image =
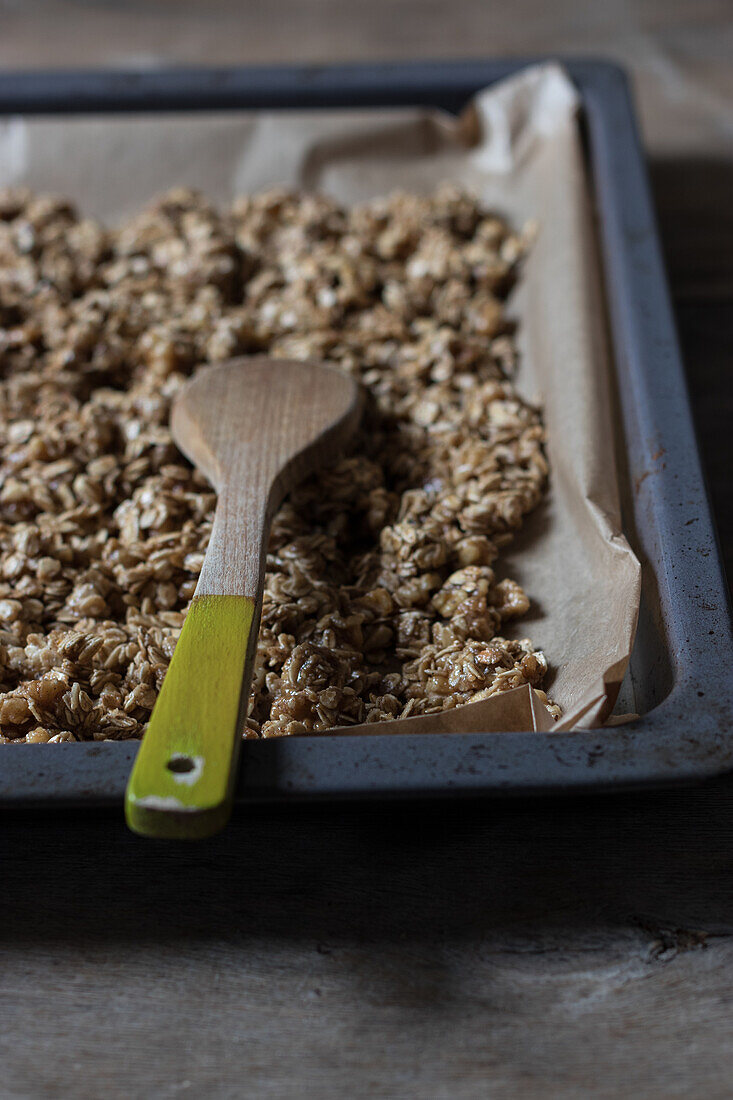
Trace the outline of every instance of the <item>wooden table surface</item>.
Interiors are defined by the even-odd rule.
[[[696,790],[552,801],[258,810],[240,814],[224,836],[188,848],[143,843],[124,832],[119,815],[3,818],[0,848],[0,1097],[7,1098],[289,1097],[550,1098],[556,1097],[721,1098],[733,1096],[733,783],[721,782]],[[450,57],[558,52],[612,56],[627,65],[634,76],[693,399],[727,562],[733,561],[733,500],[729,491],[733,280],[733,4],[728,0],[607,0],[603,3],[466,0],[273,0],[267,5],[201,0],[29,0],[0,0],[0,68]]]

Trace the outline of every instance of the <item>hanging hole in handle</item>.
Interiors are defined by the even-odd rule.
[[[182,753],[173,753],[166,763],[166,767],[177,784],[183,784],[189,786],[196,784],[203,775],[205,760],[204,756],[193,756]]]
[[[196,767],[196,761],[189,756],[182,754],[174,754],[168,761],[166,765],[167,769],[173,773],[178,774],[184,774],[192,772]]]

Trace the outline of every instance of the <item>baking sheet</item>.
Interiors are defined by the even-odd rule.
[[[448,179],[463,183],[517,224],[536,219],[540,228],[510,309],[520,322],[520,391],[544,406],[551,471],[550,493],[499,565],[526,588],[534,607],[515,629],[543,648],[556,674],[548,689],[566,713],[553,730],[596,727],[609,715],[631,650],[639,600],[640,568],[621,531],[609,401],[608,357],[591,219],[577,121],[578,100],[570,82],[558,66],[536,66],[482,93],[459,121],[435,111],[317,112],[10,120],[0,126],[0,185],[19,183],[72,196],[82,210],[110,221],[125,217],[162,190],[175,185],[197,186],[217,200],[278,183],[324,190],[343,202],[354,202],[399,188],[425,191]],[[551,723],[527,688],[437,716],[402,721],[398,733],[545,728]],[[387,733],[387,723],[369,729]]]

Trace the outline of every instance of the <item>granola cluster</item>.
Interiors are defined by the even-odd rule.
[[[446,187],[427,197],[399,194],[347,210],[325,197],[270,190],[218,211],[197,193],[173,191],[117,230],[82,217],[65,201],[20,191],[0,192],[0,741],[47,741],[140,738],[176,643],[209,539],[216,499],[209,485],[177,452],[167,428],[171,401],[197,364],[249,353],[328,360],[363,381],[368,393],[367,412],[353,451],[291,494],[275,519],[271,540],[248,736],[276,736],[440,711],[527,683],[540,686],[548,664],[528,640],[505,640],[502,625],[527,611],[529,600],[516,582],[495,575],[497,556],[542,495],[547,473],[540,412],[520,399],[512,383],[517,354],[503,303],[525,249],[525,239],[465,193]]]

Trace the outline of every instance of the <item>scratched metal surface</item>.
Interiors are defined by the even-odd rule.
[[[568,67],[584,98],[590,171],[594,185],[616,371],[616,398],[625,528],[643,564],[643,597],[638,635],[624,691],[625,702],[642,716],[626,726],[577,734],[508,734],[308,739],[245,743],[237,796],[242,801],[564,791],[694,781],[732,770],[733,639],[727,589],[702,474],[643,159],[626,82],[622,71],[604,62],[568,61]],[[525,61],[459,63],[121,74],[85,73],[0,75],[0,112],[208,107],[427,104],[457,110],[474,91],[518,69]],[[4,753],[0,784],[0,803],[61,805],[115,802],[120,799],[137,746],[127,743],[19,746]],[[704,668],[723,670],[713,693],[701,679]]]

